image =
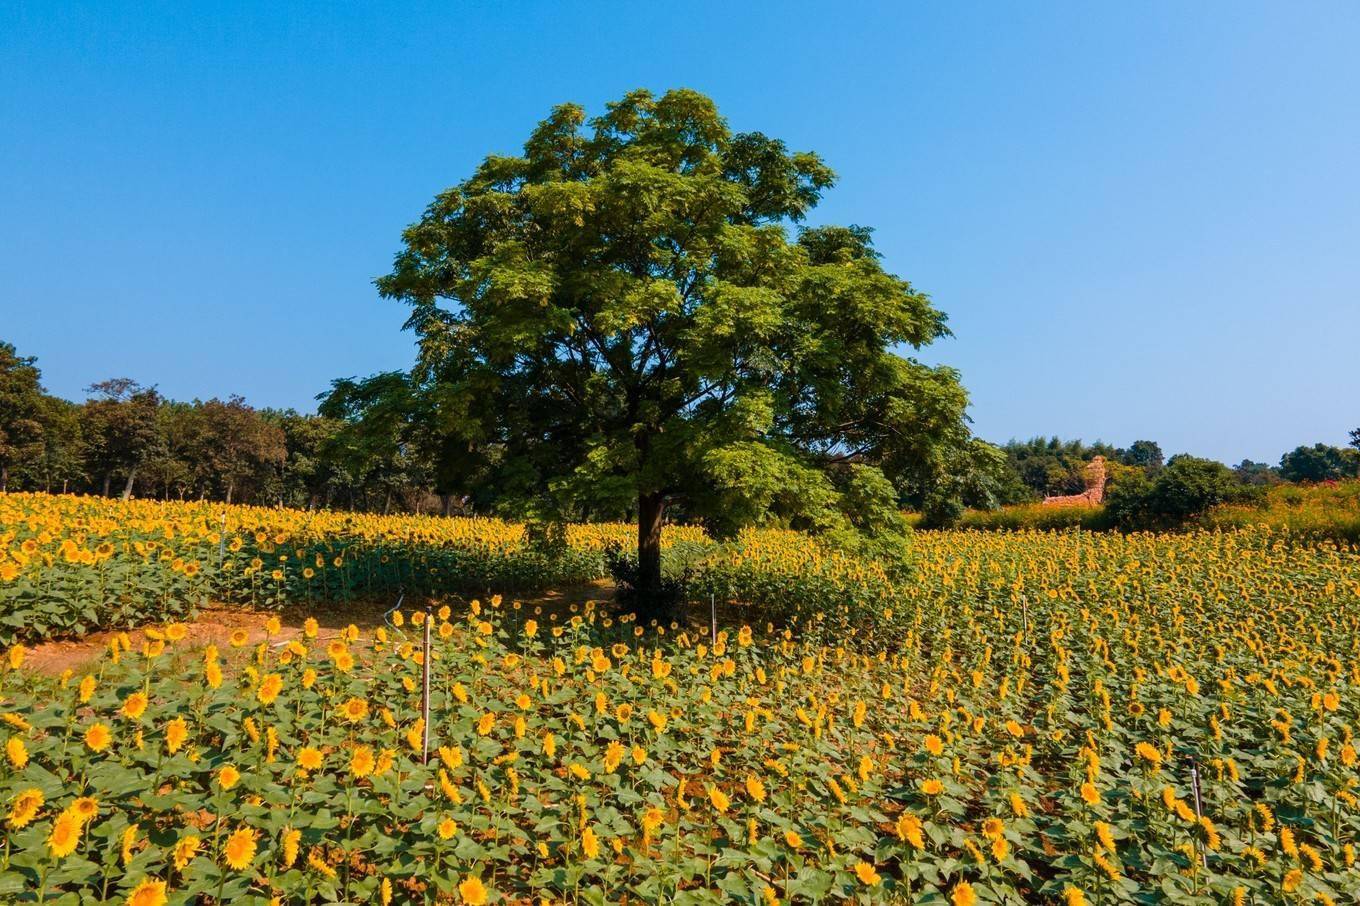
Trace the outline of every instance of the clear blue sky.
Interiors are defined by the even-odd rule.
[[[413,356],[400,305],[379,300],[370,281],[387,270],[401,233],[437,191],[462,179],[486,152],[513,152],[551,105],[572,99],[593,109],[635,87],[690,86],[713,95],[735,129],[763,131],[822,154],[841,176],[816,219],[872,225],[889,267],[932,295],[957,333],[924,356],[962,369],[978,434],[994,441],[1049,433],[1126,444],[1139,437],[1233,462],[1245,457],[1271,461],[1299,442],[1341,443],[1360,415],[1360,3],[1344,2],[853,4],[428,3],[90,3],[14,0],[0,7],[0,337],[39,357],[50,391],[75,398],[94,380],[126,374],[180,399],[242,393],[254,404],[308,408],[332,378],[407,366]]]

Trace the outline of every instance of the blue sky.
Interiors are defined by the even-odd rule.
[[[692,87],[711,94],[736,130],[760,130],[822,154],[841,176],[814,219],[872,225],[889,267],[932,295],[957,333],[922,356],[961,369],[978,434],[994,441],[1050,433],[1125,444],[1146,436],[1172,452],[1273,461],[1299,442],[1342,442],[1360,418],[1360,4],[1349,2],[854,4],[247,3],[243,4],[16,2],[0,6],[0,337],[39,357],[49,390],[78,399],[89,382],[126,374],[180,399],[240,393],[255,404],[308,408],[332,378],[407,366],[413,356],[400,305],[378,299],[371,282],[388,268],[401,232],[438,190],[463,179],[486,152],[513,152],[551,105],[572,99],[593,109],[633,88]]]

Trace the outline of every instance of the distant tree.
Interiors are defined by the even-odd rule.
[[[86,478],[84,467],[86,453],[81,426],[79,406],[61,398],[44,395],[39,411],[39,418],[42,428],[42,443],[34,455],[23,457],[16,472],[21,487],[49,492],[65,492],[82,486]]]
[[[418,423],[425,423],[434,418],[422,397],[422,388],[412,376],[401,372],[385,372],[362,380],[350,378],[333,381],[331,391],[322,397],[318,412],[339,426],[323,448],[323,456],[348,476],[353,489],[373,489],[382,495],[382,512],[389,512],[396,497],[418,486],[428,487],[429,472],[422,448],[415,441]]]
[[[36,365],[36,358],[19,356],[14,345],[0,340],[0,493],[8,490],[11,469],[27,458],[36,458],[41,454],[43,442],[42,414],[45,396],[40,383],[40,372]]]
[[[146,388],[129,378],[115,378],[89,386],[86,391],[93,397],[85,403],[82,413],[82,430],[88,446],[88,472],[102,480],[102,494],[110,496],[114,479],[122,477],[126,482],[121,496],[125,499],[131,496],[139,470],[154,456],[163,439],[158,429],[158,412],[162,399],[154,387]]]
[[[997,506],[1005,506],[1034,503],[1041,497],[1033,488],[1025,482],[1014,462],[1006,453],[1003,448],[996,448],[1001,454],[1002,459],[993,475],[992,494]]]
[[[579,106],[560,106],[534,131],[518,157],[489,156],[472,177],[437,196],[420,221],[406,230],[392,273],[377,282],[382,295],[407,302],[420,344],[419,367],[437,385],[439,433],[474,464],[490,463],[498,486],[531,495],[558,513],[585,505],[637,514],[640,610],[659,617],[660,533],[668,511],[684,513],[726,532],[743,523],[772,521],[848,537],[897,533],[893,494],[922,469],[921,454],[945,460],[934,441],[959,433],[967,400],[953,371],[928,367],[894,352],[898,346],[920,347],[945,334],[944,317],[924,295],[884,269],[865,228],[824,226],[795,230],[835,178],[821,159],[758,133],[733,134],[710,100],[694,91],[672,91],[659,98],[637,90],[588,124]],[[886,518],[872,525],[855,524],[868,497]]]
[[[1168,528],[1178,526],[1218,504],[1234,499],[1241,491],[1230,469],[1218,462],[1186,455],[1174,456],[1152,479],[1135,474],[1123,478],[1111,488],[1106,505],[1106,513],[1116,525],[1125,529]]]
[[[1360,450],[1360,428],[1357,428],[1349,432],[1349,446]]]
[[[158,407],[157,420],[158,443],[141,467],[139,475],[143,488],[149,488],[152,494],[168,499],[173,496],[183,499],[188,495],[205,496],[205,491],[198,486],[198,459],[202,452],[199,436],[198,414],[194,404],[166,400]]]
[[[1004,452],[993,444],[975,438],[949,449],[950,455],[941,461],[938,471],[922,476],[905,501],[923,514],[923,527],[943,527],[955,523],[966,509],[994,509],[1000,506],[1030,499],[1030,492],[1023,484]]]
[[[225,400],[211,399],[198,406],[200,427],[200,451],[198,461],[205,472],[205,483],[214,489],[216,497],[230,503],[239,495],[246,499],[263,488],[269,480],[286,461],[287,453],[283,431],[263,418],[238,395]]]
[[[332,498],[341,487],[340,474],[325,454],[327,447],[342,427],[339,421],[317,415],[301,414],[295,411],[262,410],[262,417],[279,428],[283,433],[287,456],[279,472],[277,498],[280,504],[309,509],[330,506]]]
[[[1163,453],[1160,447],[1156,442],[1147,440],[1136,440],[1128,448],[1119,452],[1119,461],[1126,465],[1139,467],[1143,469],[1150,475],[1155,473],[1163,467],[1164,462]]]
[[[1311,447],[1301,446],[1285,454],[1280,462],[1280,474],[1285,480],[1293,482],[1316,482],[1355,477],[1360,473],[1360,451],[1346,449],[1320,443]]]
[[[1063,441],[1056,437],[1048,438],[1036,437],[1026,441],[1012,440],[1002,448],[1015,471],[1026,486],[1030,488],[1034,497],[1080,493],[1085,487],[1084,467],[1097,454],[1113,462],[1119,459],[1119,451],[1107,444],[1098,441],[1088,446],[1079,440]]]
[[[1237,481],[1246,486],[1263,487],[1278,484],[1282,481],[1278,469],[1266,463],[1255,462],[1249,459],[1245,459],[1240,463],[1232,468]]]

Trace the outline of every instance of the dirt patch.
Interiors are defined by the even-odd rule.
[[[320,626],[318,637],[323,640],[335,637],[352,623],[366,634],[384,623],[387,614],[396,602],[388,601],[317,602],[309,605],[292,605],[279,612],[219,604],[200,609],[194,620],[184,622],[188,631],[186,639],[177,646],[181,651],[198,649],[211,644],[227,649],[235,632],[245,632],[246,646],[253,646],[269,637],[264,624],[273,616],[278,616],[283,628],[273,641],[286,641],[301,635],[306,618],[315,618]],[[67,670],[78,672],[106,653],[112,640],[119,632],[101,631],[76,639],[51,641],[29,647],[24,666],[36,672],[56,676]],[[537,594],[506,597],[509,602],[519,601],[522,609],[546,617],[554,615],[563,618],[588,600],[607,605],[614,601],[614,587],[610,581],[600,580],[592,583],[550,590]],[[147,638],[141,627],[126,631],[135,651]],[[402,609],[407,612],[424,604],[427,599],[409,597],[402,602]],[[466,599],[451,595],[439,603],[465,603]]]

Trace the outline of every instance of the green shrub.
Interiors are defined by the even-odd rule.
[[[1257,491],[1239,484],[1230,469],[1216,461],[1183,455],[1175,457],[1153,478],[1132,474],[1124,477],[1110,488],[1106,508],[1113,526],[1126,530],[1137,530],[1178,528],[1217,505],[1232,501],[1244,501]]]

